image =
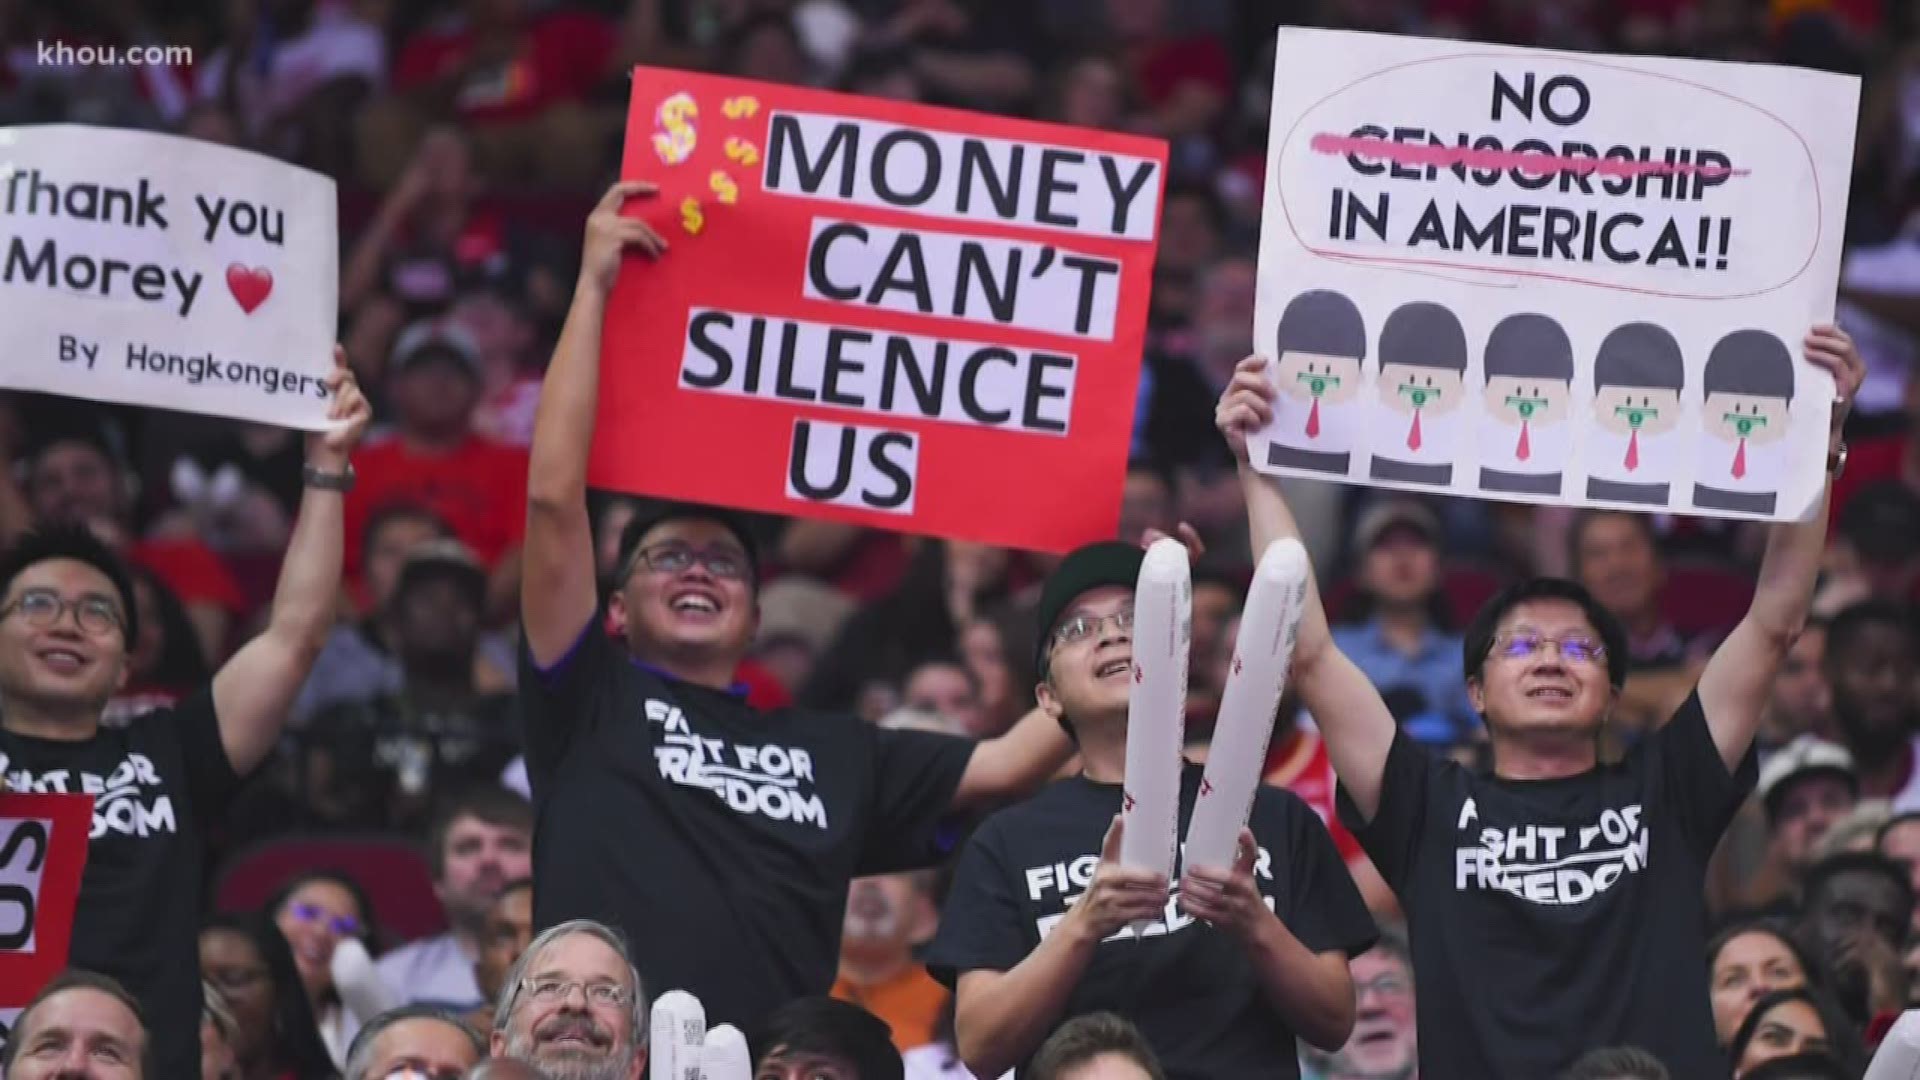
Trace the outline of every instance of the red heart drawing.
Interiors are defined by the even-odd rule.
[[[267,299],[273,289],[273,276],[266,267],[249,267],[236,263],[227,268],[226,279],[231,294],[244,312],[251,314]]]

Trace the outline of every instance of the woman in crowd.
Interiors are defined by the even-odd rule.
[[[371,958],[378,953],[372,906],[359,884],[338,871],[318,870],[303,873],[284,886],[269,907],[275,923],[290,945],[301,983],[312,1008],[314,1022],[334,1062],[341,1065],[361,1024],[368,1018],[349,1008],[334,977],[333,962],[336,947],[345,939],[359,940]]]
[[[1780,925],[1764,919],[1738,923],[1723,930],[1709,942],[1707,953],[1716,1036],[1723,1046],[1729,1045],[1756,1002],[1769,993],[1806,987],[1815,969],[1792,937]]]
[[[1820,991],[1810,987],[1767,992],[1756,1001],[1731,1041],[1728,1055],[1735,1064],[1734,1078],[1741,1080],[1760,1067],[1776,1059],[1806,1055],[1824,1055],[1840,1066],[1841,1073],[1850,1078],[1860,1078],[1867,1062],[1860,1041],[1838,1007]]]
[[[291,949],[273,922],[260,915],[221,915],[209,920],[199,935],[199,954],[203,975],[223,997],[235,1020],[233,1047],[242,1080],[329,1080],[336,1075],[334,1065],[318,1031]]]

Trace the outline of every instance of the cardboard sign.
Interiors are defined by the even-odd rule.
[[[1274,422],[1250,444],[1254,464],[1267,472],[1506,500],[1779,520],[1806,517],[1823,487],[1833,381],[1801,356],[1806,331],[1833,318],[1858,92],[1857,80],[1803,69],[1560,53],[1378,35],[1285,29],[1279,35],[1255,335],[1280,395]]]
[[[8,328],[8,356],[0,368],[0,385],[95,400],[166,408],[313,430],[325,429],[337,314],[338,246],[334,181],[258,154],[173,136],[75,125],[0,128],[0,319]]]
[[[1115,533],[1132,420],[1164,176],[1165,145],[1149,140],[674,71],[636,70],[623,176],[657,182],[662,194],[635,206],[672,245],[660,262],[627,261],[606,318],[592,483],[626,491],[1034,549],[1062,550]]]
[[[0,793],[0,1045],[4,1045],[18,1014],[49,980],[67,967],[75,909],[88,850],[94,800],[92,795]]]

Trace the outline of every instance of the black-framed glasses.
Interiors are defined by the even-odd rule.
[[[631,1000],[629,988],[611,981],[585,982],[557,977],[536,977],[522,980],[522,989],[536,1002],[551,1004],[567,999],[575,988],[580,988],[588,1003],[607,1007],[622,1007]]]
[[[335,916],[316,905],[308,903],[293,903],[288,906],[288,911],[297,921],[311,925],[324,925],[327,930],[340,937],[359,937],[364,926],[358,918],[351,916]]]
[[[691,567],[696,561],[717,578],[729,580],[745,580],[750,576],[751,567],[747,558],[737,551],[722,547],[695,549],[683,543],[669,542],[649,546],[636,550],[628,572],[640,565],[661,573],[678,574]]]
[[[1118,611],[1104,616],[1081,614],[1068,620],[1055,630],[1053,637],[1055,648],[1071,645],[1092,639],[1108,624],[1121,633],[1130,631],[1134,623],[1135,611],[1133,606],[1129,604]]]
[[[93,636],[101,636],[124,629],[124,618],[114,601],[98,596],[87,596],[69,601],[51,589],[27,589],[0,610],[0,619],[18,612],[30,627],[44,630],[56,625],[70,609],[74,611],[77,625],[83,632]]]
[[[1513,632],[1496,635],[1490,655],[1511,659],[1528,659],[1549,648],[1555,651],[1560,658],[1572,663],[1597,663],[1603,661],[1607,651],[1601,643],[1587,636],[1572,636],[1564,638],[1552,638],[1529,632]]]

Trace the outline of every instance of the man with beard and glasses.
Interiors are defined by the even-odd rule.
[[[1330,1056],[1309,1055],[1309,1064],[1316,1068],[1322,1080],[1417,1080],[1418,1068],[1414,986],[1409,947],[1403,934],[1394,928],[1383,928],[1375,947],[1349,962],[1356,995],[1356,1022],[1346,1045]]]
[[[589,920],[575,920],[556,925],[536,937],[509,974],[500,999],[490,1043],[492,1056],[516,1059],[537,1069],[550,1080],[641,1080],[647,1063],[648,1002],[624,939],[609,926]]]

